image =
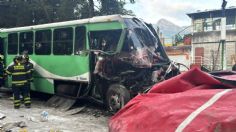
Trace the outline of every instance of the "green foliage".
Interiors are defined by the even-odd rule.
[[[176,34],[175,37],[175,46],[176,46],[181,43],[183,43],[183,38],[180,34]]]
[[[33,25],[47,23],[63,21],[72,20],[91,17],[101,15],[122,14],[126,14],[133,15],[132,11],[124,9],[124,5],[125,5],[127,1],[123,0],[66,0],[0,0],[0,28],[4,28],[13,27]],[[134,3],[134,0],[130,0],[129,2]],[[95,1],[100,5],[96,5]]]

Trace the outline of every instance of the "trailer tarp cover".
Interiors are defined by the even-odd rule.
[[[197,69],[193,69],[189,71],[171,79],[155,85],[152,88],[149,93],[139,95],[134,98],[122,109],[111,118],[109,122],[109,131],[112,132],[191,132],[195,131],[202,132],[229,132],[236,131],[236,91],[231,89],[234,87],[223,84],[209,75]]]

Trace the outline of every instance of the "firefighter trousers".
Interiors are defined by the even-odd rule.
[[[31,105],[30,92],[29,87],[27,82],[27,84],[19,85],[13,85],[12,87],[14,98],[14,106],[15,108],[20,107],[21,103],[20,96],[22,93],[23,99],[25,106],[29,106]]]

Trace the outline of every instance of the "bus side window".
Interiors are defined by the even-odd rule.
[[[20,33],[20,54],[21,54],[25,51],[29,52],[28,53],[28,54],[32,54],[33,52],[33,32],[32,31],[30,32],[24,32]]]
[[[86,28],[83,26],[79,26],[81,27],[76,27],[75,30],[75,38],[74,53],[75,55],[79,55],[80,53],[80,51],[82,51],[86,49]]]
[[[72,54],[73,46],[73,28],[63,28],[59,29],[55,29],[54,31],[53,50],[54,55],[70,55]]]
[[[52,36],[51,34],[51,30],[43,30],[41,31],[36,31],[35,36],[35,54],[40,55],[50,55],[51,53],[51,40]]]
[[[11,33],[13,34],[9,34],[8,37],[8,54],[17,54],[18,50],[18,34],[16,33]]]

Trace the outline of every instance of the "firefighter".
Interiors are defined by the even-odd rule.
[[[4,80],[3,76],[4,78],[4,68],[3,57],[4,56],[0,55],[0,87],[4,86],[3,85],[3,81],[4,83],[3,79]]]
[[[28,67],[29,71],[29,77],[28,75],[29,79],[28,77],[29,85],[29,90],[30,88],[30,83],[33,82],[33,76],[32,75],[34,71],[34,66],[29,60],[29,58],[28,53],[23,53],[24,64]]]
[[[23,61],[29,71],[28,76],[28,81],[26,89],[28,94],[29,93],[30,96],[31,83],[33,82],[33,76],[32,75],[34,71],[34,67],[32,63],[29,61],[29,57],[27,52],[24,52],[23,54],[23,58],[24,60]]]
[[[24,99],[24,103],[26,108],[30,108],[31,104],[30,95],[28,89],[27,91],[28,76],[29,72],[28,67],[24,64],[22,63],[23,59],[22,56],[16,56],[13,61],[14,61],[14,64],[8,67],[6,71],[7,74],[12,76],[12,87],[14,98],[14,107],[15,109],[19,109],[21,104],[20,96],[21,92]]]

